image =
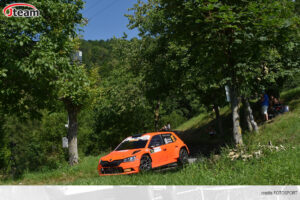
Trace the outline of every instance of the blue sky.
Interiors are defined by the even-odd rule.
[[[123,31],[127,34],[129,39],[138,35],[138,30],[129,30],[126,25],[128,24],[128,19],[123,15],[129,13],[128,8],[132,8],[137,1],[138,0],[85,0],[85,7],[82,11],[84,17],[89,19],[89,23],[84,28],[84,32],[81,33],[85,40],[99,40],[103,39],[104,40],[109,39],[115,36],[118,38],[123,36]]]

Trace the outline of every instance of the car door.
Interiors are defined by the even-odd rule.
[[[179,146],[178,145],[175,141],[176,141],[176,138],[170,133],[166,134],[162,134],[162,137],[164,143],[165,143],[164,147],[165,145],[167,156],[167,163],[177,162],[178,154],[179,150]]]
[[[157,135],[153,136],[148,146],[148,147],[150,150],[150,155],[152,159],[152,166],[153,168],[167,164],[168,160],[167,159],[167,153],[166,148],[162,139],[161,135]]]

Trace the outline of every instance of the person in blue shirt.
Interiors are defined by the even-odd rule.
[[[265,93],[261,95],[261,99],[262,113],[264,116],[265,121],[268,121],[268,112],[269,102],[269,98],[267,94]]]

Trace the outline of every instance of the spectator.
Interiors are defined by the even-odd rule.
[[[264,116],[264,120],[267,121],[269,120],[268,115],[269,99],[268,95],[265,93],[261,95],[261,99],[262,113]]]
[[[168,132],[169,131],[171,130],[171,126],[169,121],[166,126]]]
[[[209,125],[208,132],[210,136],[216,135],[216,132],[212,125],[210,127]]]
[[[281,104],[279,100],[275,97],[273,97],[273,105],[276,106],[281,106]]]
[[[168,121],[167,125],[165,125],[159,130],[162,131],[170,131],[171,130],[171,126],[169,122]]]

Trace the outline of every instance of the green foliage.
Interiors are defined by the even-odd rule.
[[[78,117],[78,146],[80,157],[88,155],[97,155],[104,150],[113,148],[126,136],[142,132],[153,131],[154,124],[153,109],[151,104],[146,97],[145,90],[143,86],[147,85],[144,78],[141,68],[138,64],[140,60],[139,55],[141,42],[137,40],[130,41],[123,39],[114,39],[103,42],[81,41],[80,48],[87,57],[97,57],[94,52],[90,55],[85,52],[95,48],[99,50],[99,55],[102,51],[109,52],[107,57],[103,56],[103,60],[96,60],[89,64],[86,64],[87,72],[81,65],[64,65],[64,73],[59,75],[60,78],[55,80],[55,85],[61,87],[57,89],[57,96],[62,99],[66,98],[78,106],[83,108]],[[6,126],[1,130],[4,137],[1,137],[1,169],[7,173],[12,174],[13,170],[21,170],[17,173],[22,174],[24,170],[34,171],[48,168],[53,169],[58,167],[65,162],[66,152],[61,149],[61,137],[67,134],[64,126],[67,122],[66,113],[61,111],[63,108],[61,104],[55,103],[51,113],[47,111],[43,111],[40,117],[41,121],[27,118],[18,119],[14,116],[8,115],[3,122]],[[167,96],[161,107],[161,114],[160,127],[170,122],[172,127],[175,127],[187,119],[198,113],[198,100],[193,94],[187,93],[174,93],[170,96]],[[17,141],[18,147],[22,144],[24,148],[24,154],[20,149],[10,147],[9,135],[13,133],[15,138],[24,138]],[[26,163],[26,167],[22,168],[19,160],[14,165],[10,160],[11,155],[17,160],[22,158],[25,163],[34,162],[35,164],[31,166]],[[59,143],[59,147],[53,152],[51,148]],[[29,137],[35,138],[31,146]],[[20,131],[14,133],[18,126],[20,126]],[[10,169],[12,165],[15,169]],[[14,153],[11,149],[15,149]]]
[[[176,110],[172,111],[169,115],[163,115],[161,120],[162,122],[162,124],[168,124],[168,123],[172,124],[171,130],[172,129],[173,129],[177,127],[187,120],[184,116],[184,115],[181,110]]]
[[[295,0],[295,11],[299,16],[300,14],[300,1],[299,0]]]
[[[130,66],[127,60],[126,55],[130,46],[130,42],[125,40],[119,40],[115,39],[113,47],[113,53],[114,59],[110,62],[114,62],[114,68],[110,70],[106,77],[102,77],[99,87],[101,92],[95,103],[95,109],[96,123],[95,132],[98,133],[92,136],[97,142],[93,145],[99,145],[93,149],[97,150],[104,149],[110,147],[114,147],[126,136],[150,129],[151,116],[150,107],[146,100],[144,95],[139,86],[141,81],[140,77],[133,74],[130,70]]]
[[[81,24],[82,15],[78,11],[82,8],[83,4],[82,0],[68,1],[63,0],[59,1],[42,1],[31,0],[26,3],[34,4],[39,10],[42,16],[34,18],[19,18],[0,16],[0,55],[2,59],[0,64],[1,78],[1,87],[0,98],[1,104],[6,105],[2,108],[12,112],[21,111],[35,114],[39,109],[51,106],[57,98],[57,89],[61,87],[54,84],[60,75],[69,72],[67,68],[71,69],[69,56],[73,51],[75,43],[71,40],[76,34],[76,26]],[[7,4],[14,1],[6,1],[0,3],[1,10]]]
[[[185,78],[179,80],[189,81],[205,92],[211,93],[215,93],[214,89],[222,88],[227,84],[238,88],[238,92],[242,94],[248,94],[267,84],[274,83],[281,77],[291,76],[294,70],[298,70],[299,60],[296,55],[299,43],[298,31],[299,29],[299,18],[294,15],[294,3],[290,1],[205,1],[186,1],[154,0],[146,3],[139,1],[133,9],[135,11],[134,15],[129,15],[130,27],[139,29],[142,36],[159,36],[164,38],[175,45],[183,45],[187,47],[190,53],[189,65],[184,74]]]
[[[42,114],[41,120],[25,118],[25,116],[21,119],[15,116],[11,116],[3,118],[4,122],[1,130],[1,145],[0,152],[1,156],[0,161],[0,173],[8,175],[21,176],[26,171],[42,171],[59,168],[65,164],[67,159],[67,150],[62,148],[62,137],[67,137],[67,130],[64,125],[67,124],[67,114],[64,112],[53,112],[43,111]],[[79,129],[78,131],[79,135],[78,139],[79,143],[79,151],[82,156],[85,156],[89,146],[93,141],[89,140],[90,135],[94,133],[91,124],[93,120],[90,110],[86,109],[79,114]]]
[[[4,115],[0,109],[0,144],[1,148],[0,149],[0,170],[3,170],[4,167],[9,165],[9,161],[11,153],[10,154],[8,143],[8,137],[5,137],[5,132],[3,130],[3,126],[5,123]]]
[[[179,63],[179,67],[184,70],[170,70],[168,76],[177,78],[177,85],[181,86],[190,91],[195,91],[200,97],[200,101],[209,108],[211,104],[223,106],[226,104],[224,100],[224,86],[229,86],[231,95],[233,122],[233,135],[237,144],[242,144],[242,139],[240,134],[239,115],[238,111],[239,97],[249,97],[261,90],[265,89],[282,87],[285,79],[292,76],[295,72],[299,72],[300,61],[299,57],[300,31],[299,33],[300,18],[295,12],[295,2],[289,0],[279,1],[267,0],[253,1],[249,0],[229,1],[218,0],[214,1],[206,0],[195,1],[189,0],[185,1],[177,0],[153,0],[146,2],[138,1],[132,9],[135,13],[128,16],[130,28],[138,28],[143,39],[153,38],[163,44],[157,48],[156,52],[163,51],[165,56],[172,52],[174,45],[178,49],[185,50],[184,57],[185,62]],[[158,85],[164,85],[165,79],[159,79],[158,84],[157,80],[149,81]],[[163,57],[171,63],[178,61],[180,56],[173,58]],[[154,61],[154,65],[147,70],[155,69],[157,65]]]
[[[0,15],[0,55],[3,59],[0,65],[1,88],[0,95],[0,101],[3,106],[4,113],[29,113],[31,116],[40,117],[39,111],[46,108],[54,111],[58,100],[62,100],[65,104],[66,108],[69,112],[76,113],[75,118],[70,117],[70,124],[74,124],[73,119],[76,121],[77,114],[84,105],[88,104],[93,95],[89,80],[86,74],[86,70],[75,61],[70,59],[78,47],[78,39],[76,39],[83,19],[82,14],[78,12],[83,8],[83,0],[74,0],[44,1],[30,0],[26,2],[37,7],[40,12],[40,16],[33,18],[10,18]],[[76,138],[77,127],[74,129],[69,129]],[[0,3],[1,8],[5,6],[5,3],[10,3],[14,1],[6,1]],[[70,142],[71,145],[78,145]]]
[[[5,118],[5,122],[1,131],[3,132],[2,138],[5,138],[4,148],[1,148],[1,152],[5,152],[6,156],[2,158],[5,163],[1,166],[1,170],[6,174],[12,175],[14,177],[20,176],[25,170],[35,171],[43,169],[54,169],[59,167],[64,161],[64,152],[62,148],[62,138],[66,133],[64,129],[59,127],[64,127],[65,118],[65,114],[61,113],[52,113],[43,112],[42,121],[36,120],[31,120],[19,119],[15,116],[10,116]]]
[[[288,90],[298,87],[300,84],[300,73],[296,73],[291,77],[290,77],[284,81],[283,88],[283,90]]]
[[[86,74],[86,72],[83,66],[73,65],[71,65],[69,70],[66,70],[59,75],[60,78],[54,83],[59,87],[58,89],[58,96],[62,101],[66,100],[71,102],[75,105],[81,107],[82,105],[86,105],[88,100],[92,100],[89,97],[92,95],[90,89],[90,85],[89,80]]]
[[[106,68],[105,67],[105,66],[112,58],[111,50],[113,41],[112,40],[104,41],[103,40],[97,41],[90,41],[80,40],[80,50],[84,52],[83,55],[83,62],[86,66],[89,69],[97,66],[101,66],[101,68]],[[105,70],[101,69],[101,74],[103,75],[105,74]]]
[[[160,53],[162,57],[157,59],[156,63],[162,62],[155,69],[151,68],[151,56],[155,53],[157,42],[152,44],[151,40],[143,41],[133,39],[129,41],[124,38],[120,39],[115,38],[107,41],[82,41],[80,48],[88,58],[97,57],[97,55],[104,55],[101,60],[90,59],[89,71],[93,77],[95,88],[95,98],[91,106],[91,111],[90,116],[92,116],[91,125],[94,131],[88,137],[84,154],[97,154],[102,150],[109,148],[113,148],[126,136],[142,132],[154,131],[154,114],[153,101],[158,97],[162,97],[163,101],[160,108],[161,116],[159,124],[161,127],[168,122],[174,127],[181,123],[186,119],[191,117],[198,112],[198,102],[194,95],[188,94],[174,93],[168,97],[169,89],[164,87],[172,82],[176,81],[176,78],[169,77],[164,69],[168,68],[166,63],[163,61],[165,57]],[[164,79],[166,84],[160,85],[159,79]],[[89,51],[92,49],[98,49],[97,54]]]

